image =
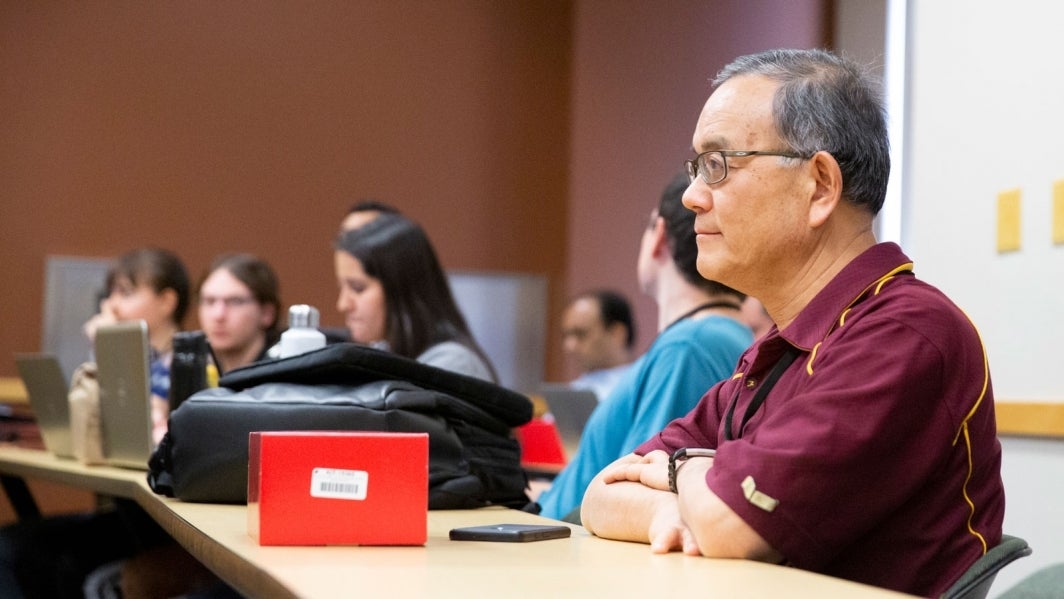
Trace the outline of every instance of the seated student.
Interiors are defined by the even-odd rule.
[[[682,205],[682,195],[687,185],[687,175],[681,174],[668,184],[643,234],[637,264],[637,272],[641,289],[658,303],[658,335],[647,352],[636,361],[607,398],[591,414],[572,460],[537,499],[543,516],[562,519],[578,506],[588,484],[603,467],[637,447],[671,420],[687,413],[711,385],[729,375],[742,351],[752,343],[751,331],[738,320],[743,295],[719,283],[704,279],[697,271],[694,225],[694,214]]]
[[[629,303],[622,295],[612,290],[602,289],[583,293],[572,299],[563,315],[562,335],[564,352],[577,362],[583,373],[569,383],[573,389],[587,389],[595,392],[600,401],[608,396],[632,361],[631,351],[635,340],[635,328]]]
[[[38,521],[19,522],[0,529],[0,596],[7,598],[27,597],[81,597],[83,583],[87,574],[100,565],[132,554],[138,549],[161,542],[167,536],[135,503],[116,499],[113,506],[91,513],[48,517]],[[157,442],[165,432],[168,413],[169,369],[173,336],[180,328],[189,304],[189,279],[182,261],[171,252],[155,247],[132,250],[118,258],[107,275],[107,296],[100,304],[100,312],[86,323],[84,331],[92,340],[99,326],[127,320],[143,319],[147,322],[149,335],[153,430]]]
[[[197,289],[199,323],[206,336],[219,370],[223,373],[266,358],[266,352],[279,338],[278,316],[280,312],[279,283],[275,273],[268,263],[250,254],[236,253],[217,256],[201,279]],[[100,573],[100,577],[110,576],[110,584],[119,586],[127,597],[183,595],[195,590],[198,597],[226,597],[237,595],[175,542],[171,541],[141,552],[117,566],[103,566],[109,571]],[[174,576],[174,568],[180,568],[182,576]]]
[[[100,303],[100,311],[86,322],[82,328],[91,343],[95,340],[95,332],[101,326],[132,320],[145,320],[148,330],[150,352],[151,409],[153,428],[153,439],[157,444],[165,432],[169,409],[168,399],[173,336],[181,327],[189,305],[189,277],[181,260],[174,253],[158,248],[141,248],[123,254],[109,270],[106,283],[107,295]]]
[[[465,321],[457,306],[431,243],[420,226],[399,214],[386,213],[357,228],[342,232],[337,240],[334,255],[335,273],[340,289],[336,308],[343,313],[353,341],[393,352],[430,365],[497,383],[497,377],[490,361],[473,338]]]
[[[280,334],[279,319],[281,308],[278,279],[272,268],[264,261],[250,254],[227,254],[216,258],[198,286],[198,317],[200,325],[207,338],[219,369],[223,373],[265,358],[267,350],[278,340]]]
[[[776,325],[742,356],[734,375],[710,389],[694,410],[597,475],[582,501],[582,523],[597,536],[649,543],[652,551],[764,560],[917,595],[938,597],[1001,538],[1005,502],[987,354],[976,330],[965,314],[938,290],[914,276],[912,262],[895,243],[876,243],[872,222],[884,200],[890,166],[885,113],[873,81],[859,66],[822,50],[777,50],[739,58],[723,69],[695,127],[685,204],[696,212],[699,272],[760,298]]]

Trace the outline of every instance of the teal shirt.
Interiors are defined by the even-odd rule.
[[[727,317],[709,316],[698,320],[687,319],[670,326],[657,337],[647,352],[636,361],[605,400],[601,402],[589,417],[578,448],[572,459],[537,500],[541,507],[541,515],[552,518],[562,518],[578,506],[589,483],[606,466],[632,451],[675,419],[686,415],[712,386],[732,374],[741,354],[753,341],[752,332],[744,325]]]

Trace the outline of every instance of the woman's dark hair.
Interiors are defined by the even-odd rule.
[[[334,246],[359,260],[366,275],[379,280],[383,288],[387,312],[385,336],[392,352],[414,359],[433,345],[449,341],[458,342],[473,351],[493,370],[489,359],[472,337],[466,322],[458,308],[430,240],[419,225],[399,214],[385,213],[359,228],[342,233]]]
[[[106,288],[109,294],[114,288],[118,278],[125,277],[135,285],[145,284],[151,287],[156,294],[160,293],[167,289],[173,289],[178,297],[171,319],[180,329],[190,304],[190,280],[185,267],[181,260],[173,253],[167,250],[158,248],[140,248],[128,252],[120,256],[109,270],[106,281]]]
[[[248,288],[257,303],[274,307],[274,318],[265,331],[266,347],[272,346],[279,338],[282,312],[278,278],[269,264],[254,255],[245,253],[219,255],[212,263],[197,285],[197,294],[199,294],[206,279],[217,270],[224,269]]]

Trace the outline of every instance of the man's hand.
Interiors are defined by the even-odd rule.
[[[754,559],[777,563],[784,557],[775,550],[728,506],[712,492],[706,483],[706,477],[715,460],[711,458],[687,459],[678,470],[677,483],[679,495],[668,490],[667,472],[668,456],[664,451],[655,451],[643,456],[632,454],[622,457],[600,472],[588,487],[581,506],[581,517],[585,528],[597,536],[614,539],[648,543],[655,554],[681,550],[687,555]]]
[[[622,457],[603,470],[590,485],[582,506],[582,517],[585,527],[598,536],[649,543],[654,554],[681,550],[688,554],[700,555],[693,535],[681,518],[677,498],[668,488],[668,453],[656,451],[643,456],[632,454]]]
[[[672,501],[665,504],[659,504],[660,508],[653,513],[647,533],[652,553],[662,554],[674,551],[682,551],[686,554],[697,556],[701,554],[693,534],[683,521],[680,515],[678,501]]]
[[[607,484],[623,481],[638,482],[650,488],[663,491],[669,491],[668,476],[668,455],[663,451],[657,450],[642,456],[631,454],[616,461],[601,472],[603,482]]]

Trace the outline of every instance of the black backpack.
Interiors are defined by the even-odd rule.
[[[248,459],[248,434],[253,431],[333,430],[424,432],[429,433],[429,509],[456,509],[500,505],[522,509],[528,505],[526,476],[520,464],[520,449],[511,429],[531,420],[532,406],[527,397],[498,385],[434,367],[390,353],[350,343],[338,343],[294,357],[257,363],[228,372],[219,382],[220,386],[195,393],[171,413],[168,432],[150,458],[148,481],[154,492],[192,502],[242,503],[247,501]]]

